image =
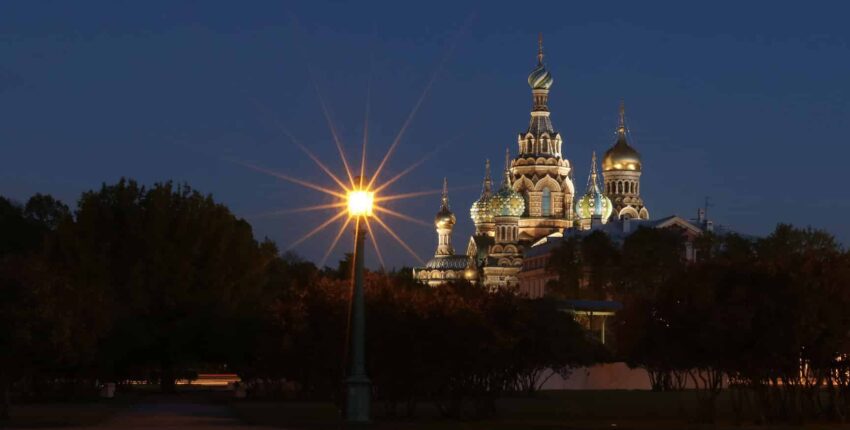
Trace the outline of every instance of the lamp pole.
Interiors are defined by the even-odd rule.
[[[363,424],[368,423],[370,418],[371,382],[366,374],[365,363],[365,304],[364,281],[364,245],[365,237],[364,226],[367,213],[355,214],[355,248],[353,262],[353,271],[349,318],[349,352],[348,356],[349,362],[348,376],[345,382],[347,394],[346,409],[346,422],[353,424]]]

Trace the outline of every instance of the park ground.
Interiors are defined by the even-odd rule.
[[[253,429],[257,430],[274,428],[314,430],[344,429],[334,405],[327,403],[237,400],[227,391],[194,391],[170,395],[135,393],[107,401],[15,405],[12,410],[13,417],[5,428],[75,429],[80,428],[113,429]],[[850,429],[850,425],[809,423],[802,426],[759,426],[745,423],[738,425],[731,421],[731,412],[722,398],[719,409],[719,423],[715,425],[699,424],[690,421],[693,393],[657,393],[642,391],[560,391],[541,393],[534,398],[511,398],[498,401],[498,416],[488,420],[463,422],[441,419],[431,405],[420,405],[416,420],[389,419],[383,416],[382,404],[375,404],[376,421],[369,427],[378,430],[533,430],[582,429]]]

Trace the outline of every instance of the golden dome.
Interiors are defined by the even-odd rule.
[[[441,208],[435,216],[435,226],[438,228],[446,228],[451,229],[456,223],[456,216],[450,211],[448,201],[448,195],[447,180],[445,177],[443,187],[441,202]]]
[[[641,171],[641,162],[639,153],[627,143],[626,135],[625,114],[624,102],[621,101],[619,109],[619,118],[617,130],[617,141],[611,148],[606,151],[603,157],[602,164],[603,171],[610,171],[614,170],[625,171]]]
[[[621,170],[632,171],[641,171],[641,162],[639,153],[626,142],[625,135],[621,134],[614,146],[606,151],[603,157],[602,166],[603,171]]]
[[[440,211],[436,214],[435,219],[435,226],[439,228],[452,228],[456,222],[456,218],[454,214],[445,206],[443,206]]]

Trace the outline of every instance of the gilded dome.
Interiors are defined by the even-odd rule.
[[[605,152],[602,162],[602,171],[622,170],[637,171],[641,171],[641,162],[639,153],[632,147],[628,144],[626,136],[625,113],[624,102],[621,101],[619,111],[619,121],[617,129],[617,140],[614,145]]]
[[[454,214],[444,205],[440,210],[435,216],[435,226],[439,228],[449,228],[453,227],[456,223],[456,218]]]
[[[435,226],[438,228],[452,228],[456,223],[456,218],[449,208],[448,199],[448,193],[447,180],[445,177],[443,187],[441,202],[441,208],[435,216]]]
[[[641,162],[639,153],[626,142],[625,134],[623,133],[618,138],[617,142],[605,152],[602,162],[602,167],[603,171],[620,170],[624,170],[641,171]]]

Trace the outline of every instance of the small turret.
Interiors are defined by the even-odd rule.
[[[438,245],[434,256],[448,256],[454,254],[454,250],[451,244],[451,236],[453,228],[456,222],[456,218],[449,208],[448,195],[447,179],[444,177],[443,191],[441,201],[441,207],[435,217],[435,225],[438,236]]]

